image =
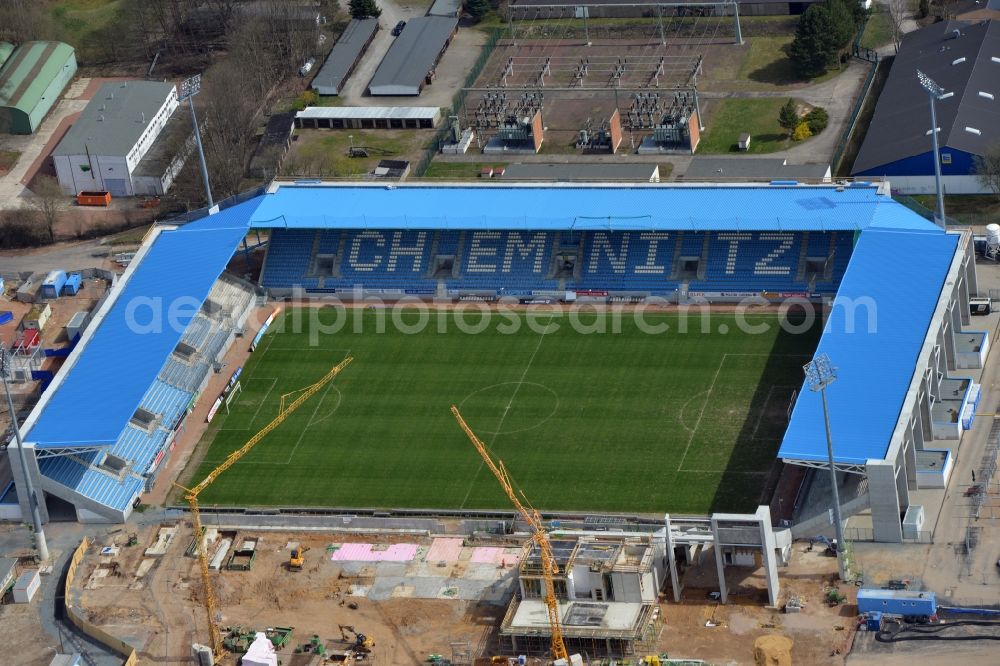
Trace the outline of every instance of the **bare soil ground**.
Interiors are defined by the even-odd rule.
[[[495,632],[506,606],[456,600],[398,598],[376,601],[349,593],[352,585],[370,585],[373,579],[362,570],[358,577],[347,577],[339,564],[330,560],[326,547],[331,543],[376,541],[383,544],[415,541],[427,545],[429,539],[403,535],[384,536],[336,534],[260,532],[252,534],[262,538],[252,570],[212,572],[219,606],[219,625],[254,627],[293,626],[295,635],[280,657],[290,664],[294,648],[316,633],[330,648],[344,648],[337,625],[349,625],[375,639],[373,664],[418,664],[434,653],[450,656],[452,643],[468,643],[475,655],[496,653]],[[829,579],[835,575],[836,561],[797,543],[792,564],[781,570],[783,600],[794,593],[807,603],[802,613],[790,615],[766,607],[760,572],[729,568],[729,582],[736,595],[726,607],[708,600],[706,591],[718,588],[713,583],[714,560],[687,571],[685,597],[680,604],[663,602],[660,609],[664,622],[655,648],[678,657],[700,658],[716,663],[752,664],[754,641],[761,636],[779,635],[791,638],[793,664],[840,664],[851,640],[855,611],[853,604],[831,607],[822,602]],[[139,648],[141,661],[169,664],[187,662],[191,642],[206,642],[207,636],[196,559],[183,555],[193,536],[189,523],[182,523],[178,535],[162,557],[146,557],[142,551],[155,539],[156,525],[141,530],[137,548],[121,546],[117,558],[102,558],[93,547],[83,562],[77,578],[82,605],[93,621]],[[305,569],[297,572],[287,569],[290,541],[307,546]],[[124,544],[124,531],[105,539]],[[235,663],[232,656],[221,663]],[[239,532],[238,539],[252,532]]]

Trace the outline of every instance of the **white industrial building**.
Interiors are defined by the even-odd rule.
[[[189,125],[182,118],[171,119],[179,104],[176,87],[172,83],[145,81],[125,81],[104,84],[53,152],[52,156],[58,180],[66,194],[75,195],[81,191],[104,190],[115,196],[160,195],[166,192],[182,166],[188,150],[190,131]]]

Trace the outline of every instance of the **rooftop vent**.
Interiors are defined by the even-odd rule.
[[[960,57],[960,58],[953,60],[952,62],[952,66],[960,64],[966,61],[966,57]]]
[[[993,56],[991,59],[992,62],[1000,64],[1000,57]]]
[[[981,130],[977,129],[978,128],[968,127],[968,126],[964,128],[966,132],[976,135],[981,135]]]
[[[953,29],[952,34],[952,38],[954,39],[958,39],[961,35],[961,33],[959,29]]]
[[[979,96],[990,100],[994,100],[994,95],[990,93],[983,91],[979,91],[978,94]]]
[[[99,122],[103,122],[104,120],[104,116],[102,113],[100,116],[99,114],[98,120]]]

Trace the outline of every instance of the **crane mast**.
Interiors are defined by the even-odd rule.
[[[300,395],[285,408],[283,395],[278,415],[240,448],[230,454],[220,465],[215,468],[197,485],[190,489],[176,484],[184,491],[191,510],[203,589],[205,613],[210,634],[211,649],[217,661],[224,653],[221,635],[215,621],[217,603],[209,576],[209,564],[205,547],[198,497],[220,475],[236,463],[305,402],[333,379],[354,360],[349,355],[319,380],[301,390]]]
[[[533,535],[532,539],[538,546],[540,552],[545,589],[545,602],[551,634],[551,651],[553,660],[568,659],[568,654],[563,637],[554,582],[554,577],[559,571],[542,519],[537,510],[525,506],[514,489],[512,481],[501,459],[494,463],[485,445],[466,422],[456,406],[452,404],[451,411],[459,425],[480,454],[484,462],[497,479],[508,497],[518,512],[531,528]]]

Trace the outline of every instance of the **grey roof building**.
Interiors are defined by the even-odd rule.
[[[166,191],[184,162],[186,136],[190,135],[189,124],[171,117],[179,104],[174,84],[137,80],[106,83],[90,101],[80,117],[65,135],[51,155],[59,182],[66,194],[74,195],[81,191],[106,190],[114,196],[159,195]]]
[[[175,87],[172,83],[145,81],[108,82],[102,86],[53,152],[52,157],[74,155],[90,152],[101,155],[126,156],[156,117]]]
[[[508,180],[567,182],[604,182],[611,181],[634,182],[659,182],[660,178],[658,165],[653,163],[517,163],[505,167],[502,178]]]
[[[389,96],[419,95],[428,77],[432,75],[436,64],[447,47],[458,25],[458,18],[426,16],[409,20],[403,31],[395,40],[383,59],[369,84],[369,94]]]
[[[322,67],[313,80],[311,86],[319,95],[338,95],[343,85],[349,77],[378,30],[378,18],[351,20],[329,54]]]
[[[462,0],[435,0],[426,15],[430,16],[459,17],[460,15],[463,3]]]
[[[748,157],[705,157],[695,156],[684,173],[678,175],[678,179],[718,182],[743,181],[802,180],[808,181],[829,180],[831,176],[831,170],[829,164],[788,164],[784,158]]]
[[[934,170],[930,124],[929,97],[917,80],[917,70],[924,72],[946,91],[947,96],[936,103],[942,172],[945,177],[952,177],[952,187],[961,183],[954,178],[972,179],[974,156],[983,154],[987,148],[1000,142],[1000,25],[994,22],[972,23],[956,21],[944,21],[905,35],[880,97],[863,143],[853,166],[852,174],[862,176],[885,176],[891,179],[894,187],[908,177],[930,177]]]

